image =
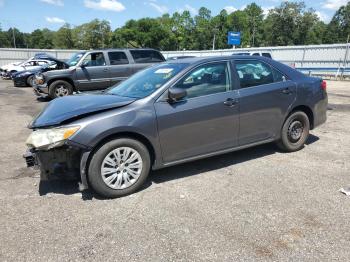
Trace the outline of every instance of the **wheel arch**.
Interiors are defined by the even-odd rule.
[[[65,81],[72,85],[73,91],[76,91],[76,88],[74,84],[73,80],[68,77],[59,77],[61,78],[50,79],[47,84],[49,88],[51,84],[56,81]]]
[[[297,111],[301,111],[305,113],[307,115],[310,122],[310,129],[311,131],[314,127],[314,114],[312,110],[309,106],[303,105],[297,105],[299,106],[295,106],[290,112],[287,117],[288,119],[288,116]]]
[[[134,132],[120,132],[112,134],[111,134],[101,139],[92,147],[91,151],[83,153],[82,156],[80,164],[80,173],[82,185],[81,186],[82,189],[86,189],[89,188],[88,175],[88,170],[92,157],[97,150],[104,144],[115,139],[122,138],[128,138],[136,140],[140,142],[144,145],[145,145],[150,154],[151,162],[151,167],[152,167],[155,161],[156,157],[156,155],[154,147],[150,141],[149,139],[148,139],[144,136],[138,133]]]
[[[143,135],[139,133],[131,131],[132,132],[128,131],[123,132],[119,132],[108,135],[99,140],[93,147],[89,156],[87,167],[93,154],[104,144],[110,141],[120,138],[128,138],[136,140],[140,142],[144,145],[145,145],[147,149],[149,152],[151,160],[151,164],[152,166],[156,158],[156,152],[154,147],[148,138],[147,138]]]

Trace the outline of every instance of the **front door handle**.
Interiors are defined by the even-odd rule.
[[[285,94],[290,94],[293,92],[288,88],[286,88],[282,90],[282,93]]]
[[[102,70],[104,71],[102,72],[107,72],[109,70],[106,68]]]
[[[229,98],[224,102],[224,105],[231,107],[234,107],[238,102],[238,100],[237,99]]]

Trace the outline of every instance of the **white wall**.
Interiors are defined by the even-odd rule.
[[[271,47],[253,48],[246,48],[218,50],[190,51],[162,51],[163,55],[167,58],[175,56],[187,55],[200,56],[216,56],[231,55],[235,53],[242,52],[266,51],[270,52],[275,60],[291,65],[292,63],[297,68],[304,68],[308,71],[310,67],[316,70],[322,70],[319,68],[332,68],[334,70],[345,68],[350,71],[350,44],[333,44],[331,45],[320,45],[298,46]],[[60,59],[67,59],[74,53],[81,50],[53,50],[31,49],[0,48],[0,66],[12,62],[26,60],[34,55],[35,53],[42,52],[48,53]],[[345,59],[346,52],[348,53]],[[345,50],[349,49],[348,52]]]

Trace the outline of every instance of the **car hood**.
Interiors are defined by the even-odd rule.
[[[33,129],[42,127],[55,126],[61,124],[65,121],[85,116],[94,113],[100,112],[105,110],[117,108],[128,105],[136,100],[135,98],[130,98],[104,94],[101,92],[100,94],[78,95],[69,96],[55,99],[49,103],[33,121],[29,124],[29,128]]]

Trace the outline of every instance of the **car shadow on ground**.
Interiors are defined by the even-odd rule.
[[[38,97],[35,99],[39,102],[50,102],[52,99],[50,97],[46,96],[44,97]]]
[[[221,155],[208,158],[163,169],[155,171],[152,171],[145,183],[138,191],[142,191],[151,186],[153,183],[158,184],[187,177],[198,175],[205,172],[221,169],[229,166],[238,164],[273,154],[279,152],[278,148],[272,143],[258,146]],[[56,180],[46,181],[41,181],[39,185],[39,192],[40,196],[55,194],[72,195],[80,193],[77,181],[70,181],[60,180]],[[82,200],[90,200],[94,199],[105,200],[96,194],[91,190],[85,190],[81,192],[82,194]],[[318,141],[319,137],[310,134],[309,138],[306,143],[308,145],[312,144]]]

